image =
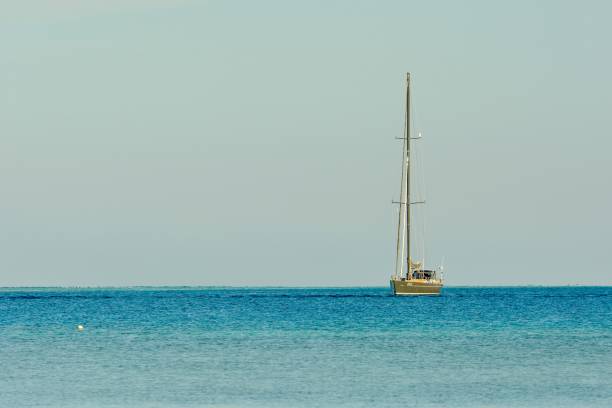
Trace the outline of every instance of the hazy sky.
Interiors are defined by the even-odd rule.
[[[395,1],[258,1],[33,0],[2,2],[0,27],[0,285],[387,285],[394,263],[396,210],[389,202],[398,196],[402,125],[405,71],[413,73],[415,128],[422,132],[427,186],[427,250],[434,267],[444,256],[447,284],[612,284],[612,46],[611,6],[605,1],[421,2]]]

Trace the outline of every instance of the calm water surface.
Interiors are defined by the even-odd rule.
[[[0,407],[401,407],[612,407],[612,287],[564,288],[447,288],[441,297],[393,298],[386,288],[346,289],[227,289],[192,288],[176,289],[0,289]],[[75,329],[77,323],[86,326],[82,333]]]

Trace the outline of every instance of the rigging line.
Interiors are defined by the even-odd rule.
[[[423,200],[426,200],[426,193],[425,170],[425,144],[423,141],[419,146],[419,161],[418,165],[419,169],[419,183],[420,193],[422,196]],[[425,268],[426,254],[426,230],[427,212],[427,208],[423,207],[421,213],[421,225],[420,223],[422,238],[421,244],[422,246],[422,254],[423,265]]]
[[[411,74],[407,73],[406,94],[405,124],[406,152],[405,151],[406,159],[406,197],[405,226],[405,232],[406,242],[405,246],[406,254],[405,254],[407,273],[409,280],[411,275],[411,250],[412,212],[411,214],[412,206],[410,205],[411,197],[410,191],[411,185],[411,176],[412,172],[410,170],[412,165],[411,160],[410,140],[412,135],[411,130],[411,126],[413,126],[413,109],[411,101],[412,99],[412,87],[410,75]]]
[[[424,200],[423,192],[424,190],[421,176],[423,168],[422,161],[422,147],[420,142],[416,142],[413,148],[414,154],[415,173],[413,172],[416,200]],[[419,219],[418,226],[416,225],[421,236],[415,239],[415,249],[421,253],[415,252],[415,259],[421,258],[423,270],[425,267],[425,247],[424,218],[425,208],[415,209],[420,216],[421,217],[412,217],[413,222],[414,224],[414,220]],[[418,121],[418,116],[416,112],[416,109],[412,103],[410,107],[411,123],[411,134],[416,135],[415,139],[420,139],[420,135],[416,132]],[[411,91],[414,95],[414,85]],[[415,232],[418,230],[415,227]]]
[[[425,207],[423,210],[422,219],[423,249],[423,264],[425,267],[426,255],[427,257],[426,248],[426,239],[427,235],[426,232],[427,214],[427,210]],[[424,199],[426,196],[425,168],[424,161],[422,158],[421,163],[421,170],[422,188],[422,192]],[[422,150],[422,156],[424,156],[424,147],[420,150]]]
[[[399,209],[397,229],[397,240],[395,274],[396,277],[400,277],[403,273],[404,242],[405,230],[405,222],[404,213],[406,209],[406,205],[400,204]],[[400,202],[406,202],[404,195],[405,174],[406,168],[405,158],[406,144],[407,142],[406,137],[408,114],[405,109],[405,116],[404,121],[402,154],[401,173],[402,171],[400,189]]]
[[[424,162],[424,144],[422,140],[413,146],[416,175],[414,177],[415,192],[418,198],[415,199],[426,201],[425,167]],[[422,263],[422,268],[425,269],[426,247],[426,208],[421,208],[417,209],[420,216],[418,228],[420,235],[420,239],[415,241],[417,242],[421,253],[416,255],[420,255]],[[418,115],[415,107],[411,104],[410,109],[412,134],[419,135],[413,139],[420,139],[421,135],[416,133],[416,129],[418,128]],[[412,93],[414,93],[414,85],[412,88]]]
[[[410,131],[409,127],[410,121],[410,113],[408,109],[405,109],[404,132],[404,139],[403,159],[402,178],[403,182],[402,186],[404,205],[404,211],[402,215],[403,226],[402,228],[401,263],[400,276],[402,276],[405,270],[403,270],[406,252],[410,253],[410,232],[409,227],[410,213],[409,196],[410,174],[409,170],[410,162],[409,140]],[[410,95],[410,84],[408,81],[406,92],[408,108],[410,107],[409,99]],[[406,261],[406,270],[408,274],[410,271],[410,264]]]
[[[393,237],[395,234],[395,222],[397,218],[397,214],[399,211],[399,206],[392,206],[392,208],[390,214],[391,220],[390,218],[390,223],[391,229],[393,232]],[[394,277],[397,273],[397,266],[395,271],[394,269],[393,275]],[[397,252],[395,255],[397,259]]]
[[[414,225],[418,229],[419,237],[417,242],[418,246],[418,254],[423,266],[425,265],[425,245],[424,222],[424,218],[426,209],[422,206],[421,206],[415,210],[418,211],[419,216],[414,218],[418,218],[418,225]],[[415,166],[418,174],[415,175],[415,183],[417,187],[418,199],[423,199],[423,193],[424,189],[422,177],[423,161],[422,146],[420,142],[418,146],[415,150]]]
[[[420,200],[420,188],[418,180],[419,166],[420,159],[419,154],[419,147],[418,142],[413,144],[413,155],[415,167],[412,173],[414,181],[413,185],[415,186],[415,201]],[[416,124],[418,123],[418,119],[416,113],[416,109],[412,103],[410,106],[411,124],[411,135],[417,136],[416,129]],[[415,233],[414,235],[415,239],[413,240],[415,243],[414,247],[415,251],[414,255],[415,261],[416,259],[418,263],[419,256],[418,258],[419,240]],[[412,223],[415,224],[414,221],[418,219],[417,217],[412,217]],[[414,87],[412,87],[411,91],[414,96]],[[418,215],[420,213],[419,209],[415,209]],[[417,232],[417,228],[414,228],[414,231]]]
[[[419,192],[423,201],[427,200],[426,180],[425,149],[426,140],[420,140],[418,144],[418,151],[419,157],[418,164],[418,178]],[[427,209],[425,205],[421,210],[421,226],[422,238],[421,242],[422,250],[421,256],[422,256],[423,267],[425,270],[425,265],[427,254],[426,250],[427,230],[426,226],[427,224]],[[418,123],[416,119],[418,119],[416,111],[414,115],[415,119],[415,128]],[[422,138],[420,132],[417,137]]]

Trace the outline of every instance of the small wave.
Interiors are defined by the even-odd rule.
[[[299,294],[271,294],[267,295],[261,294],[236,294],[225,296],[231,298],[290,298],[294,299],[309,298],[383,298],[390,297],[390,294],[382,294],[378,295],[372,294]],[[203,297],[208,297],[204,295]]]
[[[9,296],[0,295],[0,300],[4,299],[13,300],[22,300],[57,299],[85,299],[89,298],[94,299],[112,299],[112,296],[104,295],[7,295]]]

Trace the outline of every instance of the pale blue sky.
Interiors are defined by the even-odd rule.
[[[402,134],[404,74],[411,70],[414,81],[415,128],[423,132],[426,157],[428,257],[436,265],[444,255],[448,284],[611,284],[612,177],[612,96],[611,7],[608,2],[495,2],[319,1],[297,2],[35,0],[3,3],[0,18],[0,224],[0,285],[385,285],[393,270],[395,216],[390,201],[398,196],[400,147],[394,139]]]

